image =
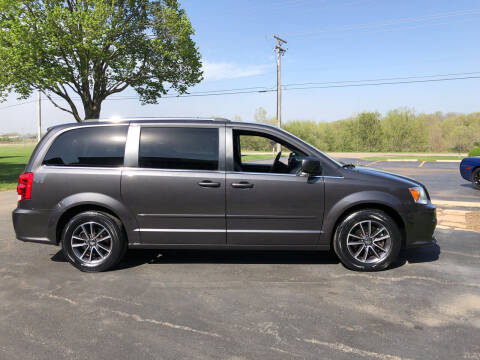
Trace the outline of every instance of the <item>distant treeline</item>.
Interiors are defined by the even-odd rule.
[[[321,150],[331,152],[467,152],[480,142],[480,113],[461,114],[455,113],[449,113],[417,114],[413,111],[408,109],[397,109],[389,112],[384,116],[377,112],[364,112],[344,120],[329,122],[301,121],[291,121],[281,124],[283,128]],[[275,124],[275,118],[266,119],[266,111],[262,108],[258,108],[255,114],[255,121],[260,122]],[[270,151],[267,145],[265,149],[254,149],[264,151]]]
[[[11,143],[18,142],[31,141],[36,139],[36,135],[34,134],[25,134],[11,133],[7,133],[5,134],[0,134],[0,143]]]

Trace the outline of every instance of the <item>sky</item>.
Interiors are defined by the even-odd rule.
[[[474,0],[273,0],[204,0],[180,0],[196,32],[194,39],[202,56],[204,79],[201,83],[189,89],[190,93],[217,90],[256,88],[251,90],[274,89],[276,85],[276,61],[274,33],[287,40],[286,52],[282,58],[282,84],[287,85],[282,98],[282,122],[297,120],[332,121],[346,118],[363,111],[377,111],[383,114],[392,109],[406,107],[419,113],[440,111],[466,113],[480,111],[480,79],[372,86],[338,87],[326,87],[341,81],[418,77],[442,74],[477,73],[452,77],[480,76],[480,0]],[[230,95],[174,98],[160,99],[158,105],[141,105],[138,100],[106,100],[102,107],[102,118],[129,116],[213,116],[231,118],[238,116],[244,121],[253,121],[255,110],[259,107],[265,108],[269,117],[275,116],[276,92],[255,92]],[[17,101],[14,93],[0,105],[0,133],[11,132],[36,132],[36,102],[15,106],[26,100]],[[42,116],[44,128],[57,124],[74,121],[71,115],[55,108],[46,101],[42,101]],[[315,85],[294,86],[289,84],[319,83],[334,82],[330,84],[316,85],[316,89],[291,89]],[[128,89],[120,95],[135,95],[134,90]]]

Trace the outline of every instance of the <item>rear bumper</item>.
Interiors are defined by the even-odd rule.
[[[467,165],[461,165],[460,168],[460,174],[462,178],[468,181],[472,181],[472,172],[471,170],[467,170]]]
[[[50,215],[50,211],[16,208],[12,213],[13,224],[17,239],[22,241],[57,245],[54,239],[49,238],[48,233],[48,226]]]
[[[405,221],[405,248],[413,248],[432,245],[436,244],[436,240],[434,236],[434,232],[437,224],[436,211],[435,206],[431,204],[423,205],[418,204],[414,206],[404,217]]]

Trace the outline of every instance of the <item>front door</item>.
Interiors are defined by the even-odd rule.
[[[138,137],[140,144],[138,150],[138,162],[136,166],[126,168],[122,174],[122,195],[125,202],[130,208],[137,220],[142,243],[147,245],[170,244],[226,244],[225,211],[224,135],[224,126],[177,127],[173,126],[140,126]]]
[[[234,129],[232,133],[232,149],[233,153],[231,158],[234,162],[226,176],[227,214],[227,244],[239,245],[314,245],[318,243],[321,232],[324,208],[324,185],[322,177],[309,178],[298,174],[300,159],[307,154],[301,152],[293,146],[266,134],[262,136],[259,132],[238,131]],[[281,148],[282,154],[277,154]]]

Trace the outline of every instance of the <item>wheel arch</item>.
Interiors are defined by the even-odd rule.
[[[406,246],[405,245],[406,237],[406,228],[405,221],[399,213],[392,207],[383,203],[368,201],[354,204],[344,209],[336,218],[333,225],[328,234],[329,244],[333,249],[333,243],[336,231],[340,223],[349,215],[357,211],[370,209],[375,210],[379,210],[384,212],[392,218],[397,225],[400,231],[402,238],[402,247]]]
[[[100,205],[94,204],[83,204],[81,205],[73,206],[64,212],[60,217],[57,222],[55,233],[56,238],[55,239],[56,243],[59,244],[61,237],[62,232],[69,220],[75,216],[83,212],[92,211],[96,211],[108,214],[120,220],[122,225],[122,228],[126,235],[126,230],[124,225],[119,216],[109,208]]]
[[[57,205],[54,213],[49,222],[49,237],[54,240],[58,246],[61,238],[61,232],[68,221],[74,216],[82,212],[91,210],[104,212],[119,219],[122,224],[128,242],[137,242],[138,234],[133,229],[137,228],[136,222],[130,214],[127,208],[117,200],[102,194],[88,193],[76,194],[70,197],[65,198]]]

